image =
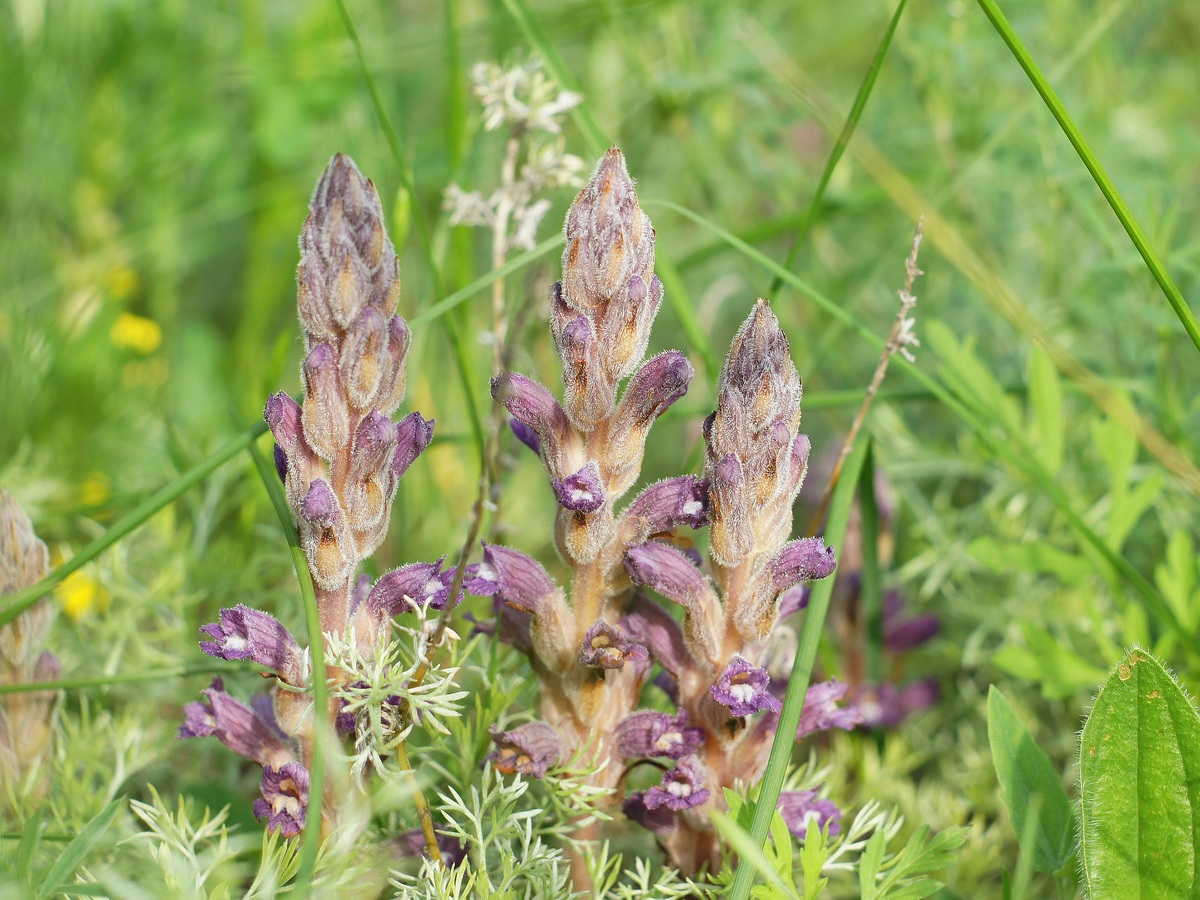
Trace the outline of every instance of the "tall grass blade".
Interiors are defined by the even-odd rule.
[[[861,537],[862,569],[860,585],[860,606],[865,638],[865,671],[869,684],[879,685],[883,677],[884,631],[882,582],[879,554],[879,511],[876,498],[873,441],[868,434],[864,439],[866,456],[860,473],[859,490],[861,523],[860,530]]]
[[[36,895],[39,899],[52,897],[63,892],[76,893],[71,883],[75,871],[89,851],[103,836],[126,801],[124,797],[119,797],[111,802],[92,819],[64,849],[62,853],[48,871]]]
[[[1200,351],[1200,327],[1190,308],[1101,164],[1058,96],[994,0],[978,0],[979,5],[1010,50],[1051,112],[1135,246],[1196,348]]]

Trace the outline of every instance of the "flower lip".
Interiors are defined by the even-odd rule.
[[[591,668],[606,669],[621,669],[627,662],[640,663],[649,663],[649,651],[643,646],[629,641],[620,627],[601,621],[596,623],[587,630],[583,639],[580,657],[581,664]]]
[[[557,732],[545,722],[535,721],[509,731],[503,731],[493,728],[491,733],[497,748],[487,758],[496,770],[504,774],[520,774],[540,778],[553,766],[562,760],[562,744]]]
[[[593,513],[604,505],[606,498],[598,464],[594,460],[588,462],[578,471],[561,479],[553,479],[552,485],[561,506],[569,510],[585,513]]]
[[[295,837],[303,831],[306,823],[310,784],[310,773],[298,762],[289,762],[278,768],[269,765],[265,767],[260,788],[263,797],[255,801],[253,808],[255,816],[261,821],[266,819],[268,831],[277,830],[283,837]]]
[[[701,805],[709,799],[710,791],[704,786],[706,782],[704,768],[694,756],[678,760],[675,769],[665,773],[661,784],[651,788],[644,793],[643,802],[647,809],[653,810],[663,806],[676,812]]]
[[[754,667],[742,657],[734,656],[716,684],[708,689],[715,700],[728,708],[733,717],[742,717],[764,710],[780,712],[781,702],[768,691],[770,679],[766,669]]]

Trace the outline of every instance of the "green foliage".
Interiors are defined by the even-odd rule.
[[[1033,830],[1031,864],[1038,871],[1052,874],[1064,868],[1074,854],[1075,817],[1059,776],[1053,769],[1047,756],[1036,743],[1001,692],[993,685],[988,692],[988,733],[995,770],[1017,835],[1022,838],[1028,829]]]
[[[1102,686],[1083,729],[1080,746],[1081,844],[1086,885],[1091,896],[1177,897],[1194,895],[1200,887],[1200,717],[1177,682],[1155,658],[1136,647],[1119,663]]]

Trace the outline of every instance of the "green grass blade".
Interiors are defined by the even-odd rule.
[[[860,607],[865,636],[865,671],[869,684],[879,685],[883,679],[884,652],[883,594],[879,555],[879,511],[876,498],[873,442],[868,434],[864,439],[866,454],[859,480],[859,493],[861,512],[862,571],[860,585]]]
[[[784,265],[785,269],[791,270],[801,247],[815,220],[830,179],[848,144],[864,111],[895,34],[901,16],[908,0],[900,0],[856,96],[849,114],[837,138],[823,170],[815,192],[787,255]],[[776,275],[770,285],[768,296],[774,297],[783,285],[783,279]]]
[[[445,293],[445,286],[433,253],[430,231],[415,200],[416,194],[412,175],[405,160],[404,148],[384,104],[376,81],[366,59],[365,51],[355,25],[343,0],[335,0],[348,36],[353,44],[363,77],[367,85],[376,114],[386,139],[403,186],[413,200],[412,218],[435,295],[441,298]],[[445,316],[442,321],[451,346],[457,372],[462,385],[470,424],[477,452],[482,456],[485,442],[483,421],[472,386],[474,381],[469,366],[466,344],[454,320]]]
[[[48,898],[56,895],[70,887],[69,881],[86,855],[103,836],[126,801],[123,796],[113,800],[90,821],[66,847],[47,873],[37,893],[37,898]]]
[[[150,682],[201,674],[214,674],[235,671],[228,662],[220,665],[210,664],[201,664],[148,671],[130,672],[82,678],[26,683],[0,685],[0,696],[9,694],[26,693],[47,690],[83,690],[119,684]]]
[[[1054,90],[994,0],[978,0],[979,5],[1014,56],[1049,109],[1107,201],[1166,297],[1196,348],[1200,351],[1200,326],[1182,295],[1104,169]]]
[[[310,649],[313,683],[313,711],[312,768],[310,774],[310,795],[299,868],[295,884],[297,896],[308,896],[321,839],[322,811],[324,801],[326,724],[324,712],[328,707],[327,675],[323,639],[314,587],[305,554],[299,542],[298,533],[274,466],[253,446],[251,452],[254,462],[284,531],[301,591]]]
[[[43,580],[32,586],[8,595],[5,599],[7,603],[0,612],[0,625],[5,625],[71,575],[146,522],[163,508],[184,494],[230,460],[253,445],[254,441],[267,430],[265,422],[254,425],[203,462],[158,490],[67,561],[57,567]]]
[[[749,869],[760,877],[774,889],[781,900],[800,900],[794,886],[787,884],[773,868],[763,849],[762,842],[755,842],[750,835],[727,815],[717,810],[712,810],[709,814],[710,821],[721,836],[738,855],[740,867]]]
[[[1096,550],[1118,576],[1132,588],[1139,602],[1164,625],[1172,630],[1193,653],[1200,653],[1200,638],[1183,625],[1155,587],[1122,556],[1108,545],[1071,505],[1070,499],[1056,479],[1032,456],[1018,451],[995,435],[991,425],[958,399],[940,382],[917,365],[898,355],[892,359],[892,365],[900,367],[931,393],[933,397],[959,417],[999,457],[1029,478],[1057,507],[1078,537]],[[878,350],[882,350],[887,342],[841,306],[754,248],[741,241],[728,231],[685,208],[672,203],[660,202],[667,207],[703,226],[730,243],[750,260],[783,278],[785,282],[807,296],[830,315],[845,325]]]
[[[713,351],[697,315],[695,306],[691,301],[679,271],[668,258],[659,253],[656,263],[656,269],[663,283],[664,294],[679,322],[684,335],[694,352],[700,357],[706,379],[711,382],[715,382],[720,371],[721,361]]]
[[[754,846],[760,848],[764,845],[791,758],[806,692],[809,685],[832,593],[835,578],[831,576],[814,584],[805,616],[799,644],[767,766],[760,788],[750,831],[750,839]],[[867,441],[861,441],[848,458],[840,480],[834,490],[825,537],[826,543],[838,548],[843,544],[848,524],[851,506],[868,448]],[[743,865],[738,868],[731,890],[731,900],[747,900],[756,872],[753,866]]]

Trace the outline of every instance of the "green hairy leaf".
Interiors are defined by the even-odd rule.
[[[1029,827],[1033,829],[1031,852],[1033,869],[1053,874],[1066,866],[1074,851],[1074,817],[1069,800],[1057,773],[1044,752],[1035,742],[1002,693],[993,685],[988,692],[988,733],[996,774],[1017,835],[1022,838]]]
[[[1137,647],[1126,656],[1103,684],[1082,733],[1080,767],[1082,803],[1081,829],[1084,870],[1088,892],[1092,897],[1192,897],[1200,888],[1200,717],[1179,685],[1157,660]]]

